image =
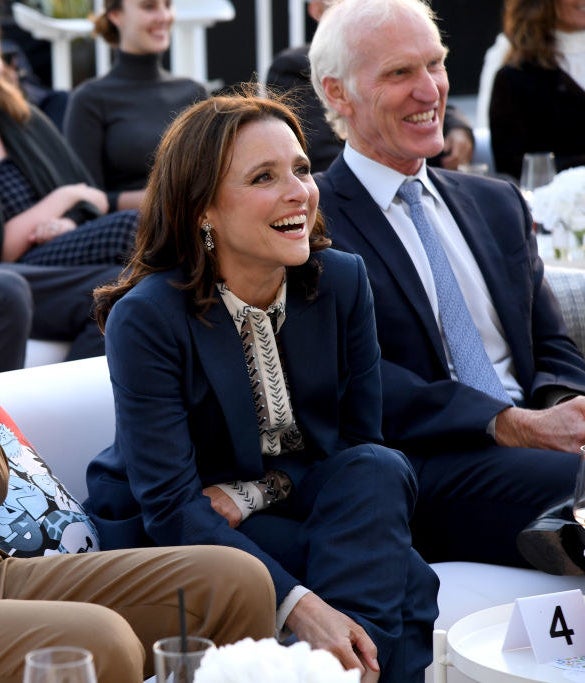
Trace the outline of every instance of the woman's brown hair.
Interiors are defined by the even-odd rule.
[[[187,282],[182,287],[192,295],[195,314],[202,319],[214,302],[215,286],[221,279],[215,252],[204,249],[201,225],[203,216],[216,197],[219,186],[228,169],[235,140],[241,128],[248,123],[273,118],[280,119],[289,126],[306,153],[306,142],[299,122],[292,110],[277,98],[260,97],[250,93],[251,87],[245,86],[239,94],[215,96],[191,106],[172,123],[159,145],[142,206],[134,251],[129,264],[116,284],[100,288],[95,293],[95,314],[102,330],[113,303],[150,273],[181,267]],[[315,225],[309,239],[312,252],[331,246],[331,242],[325,234],[324,218],[318,211]],[[297,270],[309,295],[314,293],[317,278],[316,265],[309,258],[309,263]]]
[[[512,45],[506,61],[518,67],[523,63],[529,63],[549,69],[558,68],[559,60],[555,36],[556,15],[555,0],[506,0],[503,18],[503,30]]]
[[[105,0],[103,12],[93,18],[94,28],[94,34],[103,38],[110,46],[117,46],[120,41],[120,35],[118,29],[108,16],[109,12],[122,9],[123,0]]]
[[[7,80],[5,75],[0,78],[0,110],[4,111],[11,118],[20,123],[24,123],[30,118],[31,114],[30,106],[23,93],[20,88]]]

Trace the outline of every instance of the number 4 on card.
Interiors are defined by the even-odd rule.
[[[531,647],[537,663],[545,663],[557,658],[567,658],[585,655],[585,602],[580,589],[516,599],[503,645],[503,650],[508,650]]]

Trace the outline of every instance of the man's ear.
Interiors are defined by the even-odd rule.
[[[323,79],[322,83],[323,89],[329,104],[341,117],[346,117],[351,113],[352,109],[351,98],[349,98],[344,83],[338,78],[328,76]]]

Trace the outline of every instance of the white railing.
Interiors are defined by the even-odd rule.
[[[204,83],[208,83],[206,29],[221,21],[231,21],[235,15],[235,10],[230,0],[175,0],[176,15],[171,46],[171,72],[190,77]],[[92,36],[93,24],[89,19],[58,19],[50,17],[26,5],[16,2],[13,6],[13,15],[16,22],[21,28],[31,33],[35,38],[47,40],[51,43],[52,69],[52,86],[56,89],[70,90],[72,83],[71,43],[74,39]],[[95,42],[96,58],[96,70],[99,76],[110,68],[110,48],[104,41],[98,38]],[[104,0],[94,0],[94,12],[99,13],[102,9]]]

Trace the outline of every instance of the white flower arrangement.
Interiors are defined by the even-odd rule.
[[[195,683],[283,683],[360,683],[359,669],[345,670],[337,659],[329,651],[317,649],[312,650],[307,642],[298,642],[288,647],[281,645],[274,639],[269,638],[257,641],[247,638],[234,644],[207,650],[195,675]]]
[[[535,222],[542,224],[546,230],[553,232],[562,229],[573,232],[581,243],[585,229],[585,166],[580,166],[558,173],[550,184],[534,189],[532,203],[532,214]]]

